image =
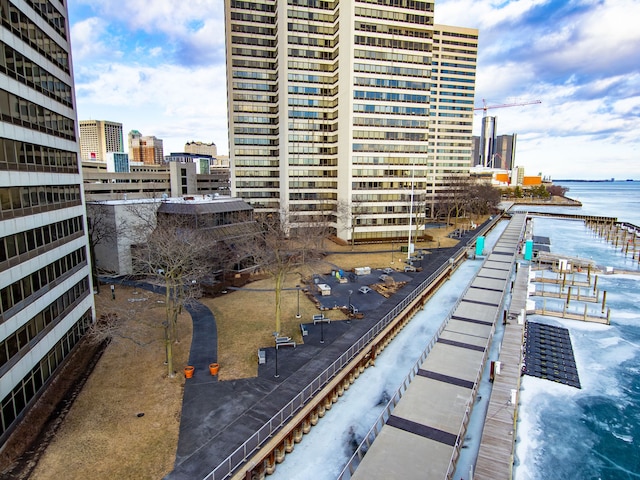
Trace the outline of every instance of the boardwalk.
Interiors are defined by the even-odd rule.
[[[514,284],[510,306],[501,346],[499,359],[500,365],[500,373],[495,375],[480,446],[475,468],[475,479],[485,479],[490,480],[511,478],[514,453],[515,431],[515,424],[517,417],[517,400],[513,401],[514,392],[519,391],[522,365],[522,348],[524,333],[524,317],[522,313],[525,310],[529,275],[529,267],[520,266]]]
[[[512,219],[478,273],[448,319],[431,351],[419,368],[416,375],[389,415],[386,423],[353,474],[353,479],[377,479],[400,478],[406,479],[451,478],[453,474],[495,328],[496,322],[503,319],[504,301],[523,234],[526,215],[517,213]]]

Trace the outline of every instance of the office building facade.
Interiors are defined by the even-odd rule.
[[[479,165],[485,167],[494,168],[494,163],[496,150],[497,122],[497,117],[493,116],[484,116],[482,119],[482,123],[480,139],[480,152]]]
[[[163,141],[153,136],[143,136],[138,130],[132,130],[128,135],[128,139],[129,157],[130,161],[142,163],[149,165],[160,165],[164,163]]]
[[[517,135],[515,133],[511,135],[501,135],[497,136],[496,141],[494,168],[499,168],[507,170],[513,169],[515,165],[515,159]]]
[[[481,141],[483,137],[479,136],[473,136],[473,152],[472,156],[473,160],[473,166],[480,166],[497,169],[510,170],[514,167],[515,163],[517,133],[509,135],[499,135],[495,136],[495,140],[491,138],[490,140],[492,144],[489,155],[491,160],[488,165],[484,165],[482,159],[486,157],[487,153],[482,155]]]
[[[74,94],[67,11],[61,2],[12,2],[0,0],[2,21],[0,29],[0,74],[2,81],[0,88],[0,334],[0,445],[4,442],[47,386],[83,336],[95,317],[88,257],[88,243],[79,156],[78,128]]]
[[[205,155],[215,157],[217,156],[217,147],[213,142],[209,143],[205,143],[200,141],[192,141],[186,143],[183,152],[196,155]]]
[[[447,196],[447,186],[454,177],[467,176],[472,165],[473,139],[473,113],[475,90],[476,66],[478,43],[478,30],[454,26],[434,25],[434,31],[431,116],[429,131],[431,144],[430,152],[431,157],[427,188],[425,194],[426,218],[435,218],[438,200]]]
[[[106,161],[107,154],[111,152],[124,152],[123,135],[122,124],[108,121],[92,120],[83,120],[79,122],[80,130],[80,144],[81,160],[87,160]]]
[[[246,200],[258,211],[287,211],[292,228],[302,227],[321,218],[331,222],[338,237],[362,241],[408,237],[411,226],[424,222],[426,194],[438,190],[446,177],[471,166],[471,131],[458,135],[457,121],[472,122],[477,32],[469,29],[464,39],[454,26],[451,39],[465,44],[463,53],[452,52],[458,48],[446,41],[446,50],[437,53],[446,68],[440,86],[433,85],[433,43],[452,27],[433,28],[434,1],[375,1],[368,0],[312,2],[273,0],[239,2],[225,1],[230,139],[231,187],[233,194]],[[434,99],[454,106],[449,112],[435,108]],[[450,91],[471,97],[456,98]],[[457,90],[458,83],[472,89]]]

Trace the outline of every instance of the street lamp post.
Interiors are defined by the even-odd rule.
[[[297,291],[297,311],[296,318],[301,318],[300,309],[300,285],[296,285]]]
[[[278,349],[277,340],[279,333],[277,332],[273,332],[274,339],[275,355],[275,372],[274,376],[275,378],[279,378],[278,367]]]
[[[320,343],[324,344],[324,320],[322,320],[320,321],[321,329],[321,338]]]
[[[353,292],[354,291],[350,290],[348,292],[349,295],[348,300],[348,316],[347,323],[350,323],[351,316],[353,312],[352,311],[351,296]]]
[[[394,264],[394,243],[392,239],[391,246],[392,244],[391,253],[391,264]]]

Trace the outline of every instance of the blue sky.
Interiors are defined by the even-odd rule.
[[[541,104],[489,110],[489,115],[497,115],[498,134],[518,133],[517,163],[525,167],[527,174],[541,174],[555,178],[640,178],[640,27],[640,0],[520,0],[516,1],[436,0],[436,23],[479,28],[480,42],[476,90],[476,106],[515,103],[541,100]],[[223,0],[127,0],[69,0],[73,57],[79,118],[122,122],[125,134],[132,129],[164,139],[165,153],[182,151],[186,140],[214,141],[220,154],[228,154]],[[479,110],[473,128],[478,135],[482,114]]]

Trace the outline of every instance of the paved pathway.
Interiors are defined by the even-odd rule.
[[[411,275],[411,281],[391,298],[385,300],[373,311],[369,311],[363,320],[333,322],[323,326],[325,343],[320,343],[321,326],[311,324],[303,345],[278,349],[278,369],[279,377],[275,379],[275,348],[266,348],[266,364],[260,365],[257,378],[219,382],[209,374],[208,367],[217,358],[217,334],[213,315],[203,305],[189,310],[194,322],[192,343],[189,362],[195,367],[194,377],[185,382],[178,447],[174,470],[166,476],[166,480],[194,480],[203,479],[258,430],[321,372],[347,350],[390,310],[396,305],[397,301],[442,265],[448,262],[452,254],[472,239],[476,232],[467,232],[461,239],[458,247],[432,250],[422,263],[423,271]]]

